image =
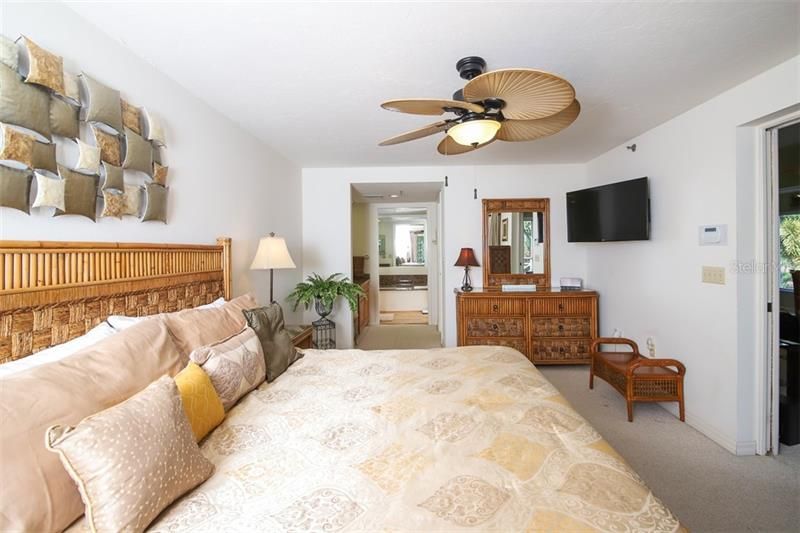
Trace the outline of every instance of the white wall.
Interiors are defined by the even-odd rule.
[[[30,216],[14,210],[0,207],[0,239],[198,243],[212,244],[219,235],[233,237],[233,286],[236,294],[253,289],[261,301],[268,300],[268,272],[250,272],[248,268],[260,237],[271,231],[285,237],[298,270],[276,272],[276,296],[282,298],[298,280],[302,271],[300,177],[299,168],[183,89],[176,83],[60,3],[3,3],[0,32],[12,38],[25,34],[42,46],[64,57],[65,69],[73,73],[84,71],[120,91],[134,105],[144,105],[160,114],[166,125],[168,139],[167,158],[170,168],[167,226],[156,222],[142,223],[133,218],[91,220],[74,216],[51,218],[51,210],[35,209]],[[75,161],[59,161],[71,165]]]
[[[652,216],[651,241],[579,245],[587,257],[589,283],[600,290],[601,334],[610,334],[615,327],[644,346],[647,336],[655,338],[657,357],[677,357],[687,366],[686,385],[687,421],[734,453],[754,453],[756,420],[753,411],[755,399],[756,323],[766,310],[751,298],[758,275],[735,274],[732,264],[753,261],[760,236],[755,234],[757,206],[755,168],[751,165],[737,168],[737,127],[800,102],[798,58],[792,59],[732,89],[587,163],[586,174],[590,185],[646,176],[650,177]],[[698,246],[698,226],[705,224],[728,224],[728,244],[724,246]],[[726,266],[727,284],[722,286],[701,283],[701,265]],[[638,145],[635,154],[624,148],[633,141]]]
[[[419,182],[443,182],[446,174],[450,185],[442,190],[442,240],[440,247],[444,264],[444,281],[443,320],[446,346],[454,346],[456,342],[454,288],[460,287],[464,269],[453,266],[461,247],[472,247],[482,263],[482,198],[551,197],[551,255],[552,277],[556,285],[559,277],[566,276],[586,277],[585,247],[566,242],[566,192],[585,186],[584,165],[528,165],[524,166],[480,166],[337,168],[319,168],[303,169],[303,273],[317,272],[321,274],[349,271],[351,248],[349,231],[351,219],[350,183]],[[349,347],[352,343],[352,325],[350,311],[342,301],[338,303],[333,318],[337,325],[337,347]],[[479,267],[471,270],[474,285],[481,286],[482,272]],[[306,315],[306,321],[315,319],[316,315],[311,309]],[[473,187],[478,187],[478,200],[473,199]]]

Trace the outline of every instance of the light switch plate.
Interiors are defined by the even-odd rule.
[[[707,283],[724,285],[726,283],[725,276],[725,267],[703,266],[702,269],[702,282]]]

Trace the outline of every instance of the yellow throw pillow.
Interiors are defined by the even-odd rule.
[[[187,367],[177,374],[174,378],[180,393],[184,409],[195,437],[198,442],[213,429],[223,421],[225,414],[223,406],[217,393],[210,379],[203,369],[197,364],[190,362]]]

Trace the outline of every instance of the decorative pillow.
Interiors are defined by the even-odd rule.
[[[29,83],[35,83],[46,87],[60,94],[64,94],[63,61],[61,57],[42,48],[28,38],[23,36],[24,45],[28,55],[28,73],[25,81]]]
[[[55,424],[76,425],[84,418],[120,403],[140,391],[165,374],[174,375],[186,366],[189,359],[179,352],[163,320],[148,320],[128,329],[114,334],[62,359],[4,377],[0,386],[0,418],[3,428],[0,437],[0,531],[23,531],[40,532],[63,531],[84,512],[79,491],[55,454],[45,448],[45,430]]]
[[[79,154],[76,166],[76,170],[85,171],[94,174],[98,174],[100,170],[101,150],[99,147],[93,146],[86,143],[79,139],[76,140],[78,144]]]
[[[146,203],[142,221],[160,221],[166,224],[167,198],[168,189],[160,185],[153,183],[149,183],[145,185],[146,199]]]
[[[153,164],[153,178],[154,182],[160,185],[165,186],[168,173],[168,167],[160,164],[154,161]]]
[[[7,207],[19,210],[29,214],[30,189],[32,180],[32,175],[29,170],[15,169],[0,164],[0,207]]]
[[[49,141],[51,136],[49,115],[50,97],[48,93],[37,86],[24,83],[15,70],[10,69],[5,64],[0,64],[0,115],[0,122],[19,126],[37,133],[44,140]]]
[[[145,108],[144,111],[144,115],[146,119],[147,127],[147,133],[146,138],[158,146],[166,146],[166,140],[162,124],[158,116]]]
[[[95,139],[96,146],[100,148],[101,154],[101,160],[106,161],[116,166],[121,166],[121,151],[120,140],[118,136],[106,132],[92,124],[92,129]]]
[[[285,328],[282,308],[274,302],[269,306],[243,310],[243,314],[248,324],[255,332],[259,339],[266,366],[266,378],[268,382],[272,382],[302,356],[294,347],[292,340]]]
[[[80,106],[81,101],[80,92],[80,84],[78,76],[65,72],[64,73],[64,80],[65,90],[64,97],[77,106]]]
[[[162,148],[154,145],[153,148],[153,161],[161,165],[164,165],[164,160],[162,152]]]
[[[95,221],[98,176],[82,174],[71,170],[59,165],[58,172],[64,181],[64,210],[56,210],[53,216],[69,215],[73,214],[83,216]]]
[[[225,414],[223,405],[209,377],[202,368],[193,362],[189,362],[188,366],[175,376],[175,381],[180,393],[183,407],[192,429],[196,441],[198,442],[224,420]]]
[[[61,179],[48,177],[36,171],[37,192],[32,207],[53,207],[62,211],[65,211],[65,181]]]
[[[168,376],[163,376],[142,391],[118,405],[84,419],[75,427],[55,425],[47,430],[46,445],[49,450],[57,453],[69,474],[77,484],[86,507],[86,516],[92,531],[144,531],[157,515],[173,501],[210,477],[215,467],[200,452],[183,408],[179,391],[174,380]]]
[[[245,327],[242,331],[216,344],[195,349],[190,355],[190,359],[201,366],[210,379],[223,405],[225,412],[229,411],[241,397],[261,384],[265,378],[265,367],[264,358],[259,340],[252,328]]]
[[[101,188],[104,192],[110,190],[122,194],[124,190],[124,180],[122,167],[112,165],[104,161],[102,163],[103,171],[103,180]]]
[[[108,126],[118,133],[123,131],[120,93],[93,79],[85,73],[81,73],[81,77],[85,83],[87,104],[86,117],[86,122],[96,122],[104,124]]]
[[[122,99],[121,102],[122,116],[123,126],[131,130],[137,134],[141,135],[141,112],[139,108],[131,105],[126,100]]]
[[[53,173],[57,173],[56,151],[56,145],[53,143],[44,143],[36,141],[33,143],[32,158],[32,165],[34,169],[49,171]]]
[[[141,200],[141,187],[132,185],[126,185],[123,186],[125,191],[123,195],[124,206],[122,214],[125,215],[138,217],[139,215]]]
[[[103,217],[112,217],[121,219],[125,209],[125,201],[124,194],[107,191],[102,191],[103,201],[104,199],[103,206],[100,216]]]
[[[75,138],[79,137],[79,108],[70,104],[59,98],[52,96],[50,102],[50,117],[51,133],[71,138]]]
[[[17,44],[7,37],[0,35],[0,62],[16,72],[19,66],[19,54]]]
[[[152,157],[152,148],[151,144],[128,128],[125,128],[126,149],[125,158],[122,166],[126,169],[139,170],[150,176],[153,170]]]
[[[21,132],[4,124],[2,125],[3,141],[3,147],[0,153],[0,160],[15,161],[27,168],[33,167],[33,146],[36,140],[33,136]]]

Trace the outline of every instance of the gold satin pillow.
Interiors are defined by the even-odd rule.
[[[215,467],[200,452],[185,414],[177,384],[168,376],[163,376],[145,389],[122,403],[84,419],[75,427],[55,425],[46,432],[46,447],[58,454],[66,470],[78,486],[85,506],[85,513],[92,531],[142,531],[172,502],[210,477]]]
[[[23,35],[23,39],[28,56],[29,66],[29,70],[25,82],[38,84],[48,88],[62,95],[65,93],[63,69],[63,61],[61,57],[42,48],[28,38]]]
[[[219,397],[209,377],[201,367],[194,362],[190,362],[186,368],[176,375],[175,381],[179,389],[184,410],[191,426],[196,441],[199,441],[224,420],[225,412]]]

